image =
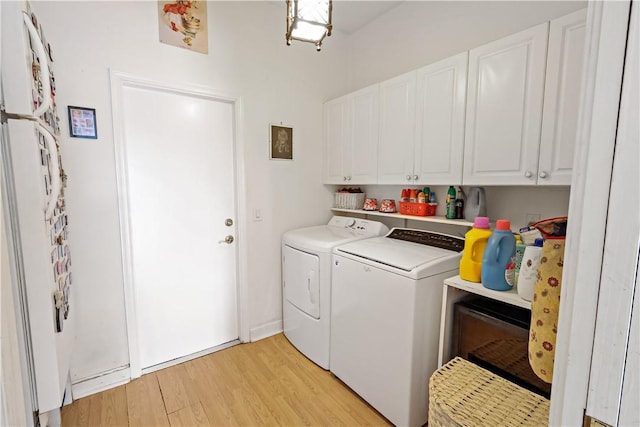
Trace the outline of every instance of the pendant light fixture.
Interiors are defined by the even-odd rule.
[[[332,9],[332,0],[287,0],[287,26],[286,39],[287,45],[291,45],[291,40],[297,40],[316,44],[316,49],[320,51],[322,42],[325,37],[331,35],[332,25],[331,21]]]

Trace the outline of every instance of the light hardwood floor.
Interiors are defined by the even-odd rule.
[[[165,369],[145,375],[125,385],[77,400],[62,409],[62,426],[207,426],[240,425],[247,426],[280,425],[292,426],[305,425],[390,425],[388,421],[330,373],[318,367],[303,356],[281,334],[253,343],[239,345]]]

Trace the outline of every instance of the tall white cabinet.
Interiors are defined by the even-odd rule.
[[[579,11],[551,21],[550,25],[543,113],[538,172],[538,184],[570,185],[579,108],[583,59],[586,25],[586,8]]]
[[[415,110],[416,88],[416,72],[414,71],[380,83],[380,129],[378,167],[378,184],[411,184],[415,181],[413,167],[413,154],[415,139]]]
[[[378,97],[379,85],[374,85],[328,102],[324,106],[324,182],[328,184],[377,184],[378,132],[378,117],[379,101]]]
[[[414,175],[418,184],[431,185],[453,185],[462,183],[462,178],[467,72],[468,53],[465,52],[417,70],[416,131],[415,148],[413,153]]]
[[[323,107],[324,125],[324,182],[330,184],[341,184],[347,182],[348,175],[347,169],[350,169],[350,145],[348,136],[349,118],[349,109],[348,96],[344,96],[325,103]]]
[[[464,161],[464,184],[491,185],[509,184],[514,185],[530,184],[536,182],[542,112],[548,29],[548,22],[471,50],[469,54],[469,74]]]

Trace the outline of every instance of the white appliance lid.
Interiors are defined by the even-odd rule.
[[[406,271],[411,271],[418,267],[428,263],[432,263],[443,258],[450,258],[454,255],[458,255],[459,251],[441,248],[427,244],[416,243],[384,236],[347,243],[336,248],[335,253],[344,253],[363,258]],[[454,237],[432,233],[424,232],[425,234],[445,237],[463,241]],[[388,235],[392,235],[397,230],[405,231],[401,229],[395,229]]]
[[[355,220],[352,218],[334,217],[329,225],[324,225],[292,230],[284,233],[282,238],[283,243],[297,246],[305,248],[312,248],[319,251],[331,251],[335,246],[355,240],[364,239],[370,237],[380,236],[389,230],[384,224],[375,221],[359,220]],[[336,227],[336,218],[344,218],[344,221],[340,221],[340,225]]]

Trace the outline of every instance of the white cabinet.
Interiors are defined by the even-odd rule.
[[[378,115],[379,111],[379,84],[362,89],[350,95],[351,112],[351,128],[350,132],[351,150],[351,170],[350,175],[353,180],[360,184],[373,184],[377,182],[378,144],[379,119]]]
[[[469,76],[463,183],[469,185],[570,185],[578,115],[585,33],[586,9],[550,21],[550,26],[543,24],[472,50],[469,59]]]
[[[331,184],[461,185],[570,185],[576,134],[585,33],[586,9],[584,9],[402,75],[329,102],[325,104],[325,158],[324,183]]]
[[[380,83],[380,131],[378,149],[378,184],[405,184],[414,182],[413,165],[414,140],[415,134],[416,70]]]
[[[465,52],[419,69],[417,75],[416,135],[413,159],[413,172],[416,183],[428,185],[458,185],[462,183],[463,156],[468,53]]]
[[[586,8],[552,21],[550,25],[541,138],[538,171],[538,184],[570,185],[576,134],[581,86],[582,67],[586,25]]]
[[[347,176],[345,171],[350,162],[350,153],[348,141],[348,128],[350,128],[348,110],[348,95],[325,103],[323,108],[324,124],[324,182],[328,184],[340,184],[346,182]]]
[[[523,185],[536,183],[541,126],[548,27],[548,22],[471,50],[469,56],[468,95],[466,121],[463,184],[468,185]]]
[[[379,184],[408,184],[443,185],[462,184],[462,155],[464,139],[464,126],[467,62],[466,52],[381,83],[381,96],[379,158]]]
[[[329,184],[373,184],[377,182],[378,104],[378,85],[374,85],[325,103],[324,108],[324,183]]]

